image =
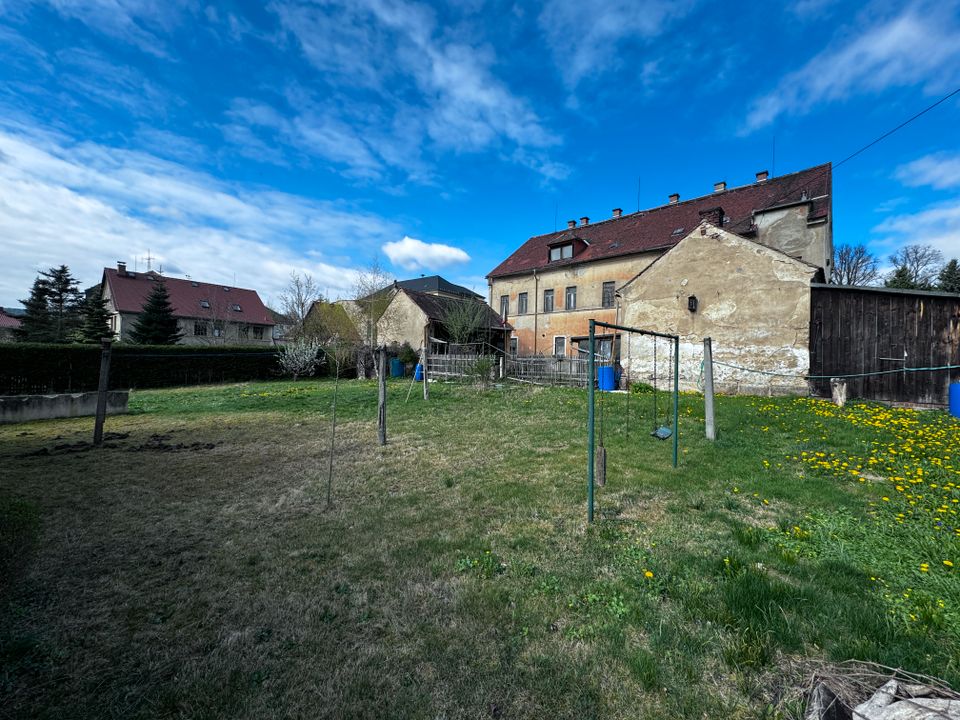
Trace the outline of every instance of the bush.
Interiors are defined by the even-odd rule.
[[[148,388],[269,379],[278,376],[278,349],[246,346],[148,346],[115,344],[112,351],[110,374],[110,389]],[[91,345],[60,345],[26,343],[0,344],[0,394],[31,394],[92,391],[98,389],[101,348]]]

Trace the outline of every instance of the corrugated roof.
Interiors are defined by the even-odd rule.
[[[529,272],[535,269],[559,267],[608,258],[664,249],[674,246],[695,228],[710,211],[720,208],[723,212],[725,230],[748,237],[755,232],[752,215],[756,211],[803,202],[811,202],[810,220],[828,219],[831,206],[831,165],[827,163],[795,173],[713,193],[692,199],[531,238],[488,274],[490,278]],[[587,245],[571,258],[549,263],[549,246],[581,239]]]
[[[104,279],[109,285],[114,304],[120,312],[140,313],[157,279],[163,281],[169,294],[175,317],[217,320],[274,326],[274,321],[255,290],[218,285],[162,276],[155,272],[137,273],[128,272],[121,276],[115,268],[104,268]]]
[[[401,291],[406,293],[410,298],[427,316],[431,320],[443,322],[444,318],[451,308],[462,302],[477,302],[486,309],[488,327],[495,329],[505,329],[509,327],[489,305],[470,299],[463,300],[404,289]]]

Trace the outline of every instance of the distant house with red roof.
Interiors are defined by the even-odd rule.
[[[121,341],[127,341],[138,316],[155,284],[162,281],[168,291],[173,312],[182,333],[181,344],[241,344],[272,345],[275,321],[255,290],[162,276],[157,271],[137,272],[128,271],[125,263],[119,261],[116,268],[105,268],[101,285],[103,298],[107,299],[107,308],[111,315],[111,328]]]
[[[627,214],[616,208],[611,218],[591,223],[588,217],[568,221],[564,230],[531,237],[488,274],[489,302],[513,328],[509,349],[516,354],[576,355],[585,351],[589,318],[620,325],[628,318],[647,323],[650,329],[699,337],[716,329],[715,322],[740,323],[739,330],[749,334],[757,326],[760,333],[786,320],[777,316],[732,319],[727,310],[757,302],[757,296],[744,294],[745,289],[783,292],[765,278],[775,278],[779,260],[790,260],[789,277],[806,277],[805,300],[801,284],[789,291],[798,293],[795,306],[809,308],[810,281],[829,277],[833,251],[832,242],[831,165],[825,164],[776,178],[760,171],[752,184],[728,188],[725,182],[716,183],[711,193],[684,202],[674,193],[666,205]],[[600,339],[600,353],[621,361],[620,334],[610,333]],[[648,304],[645,288],[657,286],[657,316],[637,311]],[[687,238],[712,236],[716,253],[691,240],[678,250]],[[677,257],[653,271],[651,265],[672,253]],[[709,293],[696,291],[699,281],[711,278]],[[669,302],[661,296],[666,285],[671,286]],[[780,339],[760,342],[769,350]],[[762,247],[773,252],[751,251]]]
[[[10,312],[0,306],[0,342],[10,342],[14,340],[14,331],[22,325],[20,319]]]

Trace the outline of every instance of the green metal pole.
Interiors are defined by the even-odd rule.
[[[673,466],[675,469],[678,465],[678,452],[679,430],[678,418],[679,416],[679,336],[674,338],[674,386],[673,409]]]
[[[590,319],[589,326],[588,399],[588,417],[587,422],[588,446],[587,518],[592,523],[594,515],[594,495],[595,465],[594,461],[595,445],[594,431],[595,415],[594,403],[595,399],[595,320]]]

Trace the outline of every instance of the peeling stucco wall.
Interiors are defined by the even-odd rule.
[[[705,224],[706,235],[698,228],[623,289],[623,324],[681,336],[680,357],[681,389],[697,389],[700,383],[704,336],[713,338],[714,359],[748,368],[796,376],[809,372],[810,281],[818,270],[772,249]],[[794,377],[767,376],[715,365],[714,377],[718,392],[765,393],[806,392],[807,381]],[[649,383],[652,375],[654,342],[651,338],[635,335],[622,340],[621,363],[629,369],[631,379]],[[669,361],[670,343],[660,340],[657,345],[658,381],[663,388],[670,378]],[[688,310],[688,299],[692,294],[698,302],[696,313]]]
[[[829,221],[825,220],[809,223],[808,218],[810,208],[808,202],[795,205],[756,212],[753,217],[757,227],[757,241],[764,245],[779,250],[785,254],[822,268],[829,277],[833,249]]]
[[[426,314],[413,302],[405,292],[399,291],[394,297],[384,312],[377,324],[377,342],[387,344],[407,342],[415,350],[420,348],[423,343],[424,329],[428,321]]]

